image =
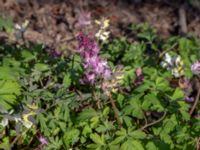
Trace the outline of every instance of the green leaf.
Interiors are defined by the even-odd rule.
[[[141,103],[139,99],[137,98],[132,98],[130,102],[130,104],[132,108],[132,116],[136,117],[137,118],[142,119],[144,116],[143,110],[141,108],[141,104],[139,103]]]
[[[88,109],[83,110],[79,115],[77,119],[79,120],[77,121],[85,121],[90,119],[96,116],[98,116],[97,112],[92,108],[88,108]]]
[[[102,135],[102,137],[95,133],[90,135],[90,139],[97,144],[101,145],[105,145],[104,139]]]
[[[37,119],[41,127],[41,131],[43,131],[45,136],[49,136],[50,132],[50,130],[47,126],[47,123],[46,123],[48,119],[47,118],[47,117],[43,115],[45,114],[38,114],[37,117]]]
[[[133,91],[140,93],[144,92],[150,88],[149,85],[145,84],[143,84],[139,86]]]
[[[105,107],[105,109],[104,109],[102,114],[104,117],[108,116],[109,112],[110,112],[110,108],[109,107]]]
[[[184,98],[184,93],[180,88],[176,88],[176,89],[173,94],[171,98],[173,100],[179,100]]]
[[[110,143],[113,145],[115,145],[121,143],[125,138],[125,136],[120,136],[116,138]]]
[[[64,75],[63,84],[67,89],[71,84],[71,77],[69,73],[67,73]]]
[[[158,149],[154,143],[155,142],[148,142],[146,146],[146,149],[149,150],[158,150]]]
[[[17,82],[11,81],[0,80],[0,106],[6,109],[8,109],[12,108],[12,107],[16,102],[17,104],[16,98],[17,100],[17,95],[18,97],[21,93],[21,88],[19,84]]]
[[[0,149],[6,150],[11,148],[10,145],[9,141],[9,137],[4,137],[3,139],[2,137],[2,142],[0,144]]]
[[[156,94],[154,93],[150,93],[144,96],[144,100],[142,104],[142,108],[145,110],[155,110],[160,112],[164,110],[163,106],[161,104],[160,100],[158,99]]]
[[[36,65],[35,63],[34,69],[41,72],[46,71],[50,69],[49,65],[41,63],[37,63]]]
[[[131,127],[132,125],[132,118],[128,116],[123,116],[123,119],[125,123],[127,126],[127,127]]]
[[[116,135],[121,136],[126,136],[127,135],[127,131],[123,128],[120,129],[120,130],[116,132]]]
[[[5,28],[6,32],[11,32],[13,28],[13,20],[12,22],[11,18],[2,18],[0,15],[0,32],[3,28],[4,30]]]
[[[0,67],[0,79],[5,80],[12,80],[16,81],[16,79],[19,75],[19,73],[17,73],[17,72],[12,69],[14,68],[7,67],[3,66],[5,67]]]
[[[142,145],[139,141],[135,140],[129,140],[125,142],[121,145],[121,150],[144,150],[143,146]]]
[[[69,146],[74,144],[79,140],[79,136],[80,132],[78,129],[71,129],[67,131],[66,131],[63,138],[63,141],[67,149],[68,147],[69,149]]]
[[[118,94],[117,97],[117,101],[119,104],[121,108],[124,100],[124,96],[122,94]]]
[[[85,136],[90,133],[92,133],[92,129],[88,126],[90,125],[87,125],[83,128],[82,133],[84,136]]]
[[[118,145],[109,145],[109,150],[116,150],[120,148],[120,146]]]
[[[166,79],[165,79],[161,77],[157,77],[156,80],[155,85],[156,83],[156,88],[160,91],[167,91],[169,88],[170,90],[169,85],[169,84]]]
[[[128,134],[135,139],[142,139],[146,138],[146,134],[140,130],[135,130],[137,131],[134,131],[130,133]]]
[[[35,57],[31,52],[27,50],[23,50],[22,53],[22,57],[23,57],[25,62],[28,62],[35,59]]]

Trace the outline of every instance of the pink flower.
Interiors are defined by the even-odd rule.
[[[138,85],[142,84],[142,83],[144,79],[144,77],[142,73],[142,69],[140,67],[138,68],[137,68],[135,72],[136,76],[136,78],[134,82],[134,85],[138,86]]]
[[[192,63],[191,70],[194,75],[198,75],[199,77],[200,73],[200,61],[195,62],[193,65]]]
[[[186,96],[185,99],[185,101],[190,103],[194,102],[194,97],[192,97]]]
[[[39,140],[42,145],[48,145],[48,141],[45,137],[41,136],[40,135]]]
[[[136,75],[137,77],[142,75],[142,69],[140,67],[136,69]]]

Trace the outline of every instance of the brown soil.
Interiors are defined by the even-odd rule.
[[[96,1],[88,0],[19,0],[0,0],[0,16],[9,17],[13,19],[14,23],[22,24],[26,19],[30,21],[27,31],[25,33],[26,40],[34,42],[44,43],[49,46],[56,49],[75,48],[73,43],[75,35],[80,31],[76,26],[78,15],[82,10],[88,11],[92,13],[92,18],[97,19],[97,18],[106,17],[111,20],[111,31],[114,36],[121,36],[123,33],[123,27],[125,27],[131,23],[138,23],[147,22],[156,28],[158,32],[162,37],[166,38],[173,34],[179,34],[179,16],[178,12],[180,8],[161,1],[155,0],[144,1],[140,3],[133,3],[117,0],[94,0]],[[192,32],[200,38],[200,18],[197,11],[194,12],[193,8],[186,8],[187,32]]]

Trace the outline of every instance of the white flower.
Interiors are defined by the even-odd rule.
[[[104,30],[108,28],[110,24],[110,20],[108,19],[103,18],[101,21],[95,20],[95,23],[99,25],[101,28],[102,29]]]
[[[0,125],[2,125],[4,127],[8,125],[8,120],[9,122],[8,118],[4,117],[1,122]],[[11,115],[14,111],[15,110],[11,110],[10,112],[5,111],[4,113],[9,114],[7,115]]]
[[[164,61],[162,61],[160,65],[162,66],[160,67],[167,68],[167,70],[169,70],[168,63],[167,63]]]
[[[27,20],[26,19],[24,23],[21,24],[23,25],[15,24],[15,27],[18,31],[23,32],[25,31],[29,24],[29,21]]]
[[[95,34],[95,37],[99,39],[99,40],[106,41],[109,37],[110,32],[108,31],[106,31],[109,26],[109,22],[111,22],[107,19],[103,18],[101,21],[95,20],[95,23],[99,25],[100,27],[99,31]]]
[[[181,75],[178,69],[177,68],[173,68],[171,71],[173,76],[177,78],[181,76]]]
[[[29,121],[28,117],[36,114],[35,112],[31,111],[30,113],[24,114],[22,116],[22,120],[21,121],[23,125],[27,128],[32,128],[30,127],[34,124],[30,121]]]
[[[182,76],[183,74],[184,76],[184,66],[183,61],[182,61],[180,56],[171,56],[167,53],[166,53],[163,60],[160,65],[164,68],[168,69],[166,70],[171,70],[172,75],[177,78]]]
[[[27,121],[21,121],[24,126],[29,129],[30,128],[32,127],[33,123],[30,121],[25,122]]]
[[[178,66],[183,66],[184,65],[182,59],[181,61],[181,57],[179,56],[177,56],[175,61],[175,65]]]
[[[22,119],[19,117],[14,117],[14,119],[16,123],[21,122]]]
[[[99,30],[95,35],[95,37],[96,37],[101,40],[104,41],[106,41],[109,37],[110,32],[108,31]]]
[[[173,57],[171,56],[167,53],[166,52],[164,59],[164,61],[171,65],[172,65],[172,63]]]

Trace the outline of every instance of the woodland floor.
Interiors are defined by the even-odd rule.
[[[158,33],[165,39],[171,35],[178,35],[180,32],[180,22],[179,24],[180,16],[180,4],[176,5],[169,3],[157,0],[148,0],[141,2],[137,3],[133,3],[125,1],[115,0],[97,0],[93,1],[87,0],[33,0],[35,1],[27,0],[0,0],[0,16],[11,17],[14,23],[22,24],[26,19],[30,21],[28,28],[25,34],[25,38],[29,41],[34,42],[44,43],[50,47],[56,49],[60,49],[64,48],[75,49],[74,36],[80,31],[76,26],[78,16],[83,10],[91,13],[92,17],[97,19],[101,17],[105,17],[111,19],[111,32],[114,37],[124,35],[128,26],[132,23],[136,24],[146,22],[150,24],[157,29]],[[200,13],[196,10],[190,7],[186,7],[184,17],[186,18],[187,32],[191,32],[199,37],[200,37]]]

